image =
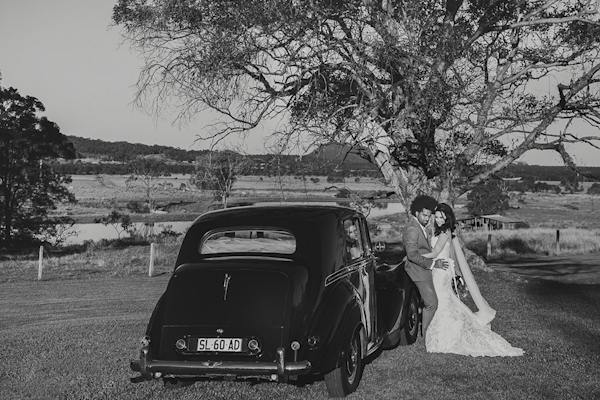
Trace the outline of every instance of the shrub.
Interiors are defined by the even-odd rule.
[[[350,198],[351,194],[351,191],[347,188],[344,187],[344,188],[339,189],[335,196],[337,198]]]
[[[522,238],[516,237],[510,237],[500,241],[499,246],[500,244],[500,250],[522,255],[535,254],[535,250],[531,247],[527,241]]]
[[[467,198],[469,201],[467,205],[467,208],[472,215],[478,216],[498,213],[508,209],[509,208],[508,199],[509,198],[502,190],[496,181],[491,180],[477,186],[468,194]]]
[[[147,203],[143,203],[138,201],[131,201],[127,203],[126,208],[132,213],[149,213],[150,211],[149,206]]]
[[[600,183],[594,183],[588,188],[587,193],[587,194],[594,195],[600,195]]]
[[[341,177],[332,176],[331,175],[327,177],[327,182],[330,183],[344,183],[344,179],[345,178]]]

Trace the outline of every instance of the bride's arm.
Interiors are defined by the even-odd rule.
[[[428,253],[422,254],[423,257],[430,258],[432,259],[438,256],[442,250],[445,244],[447,243],[451,236],[449,232],[447,230],[446,232],[442,232],[438,237],[436,244],[432,251]]]

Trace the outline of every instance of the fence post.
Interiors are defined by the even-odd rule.
[[[556,235],[556,255],[559,255],[560,253],[560,232],[557,228]]]
[[[150,246],[150,258],[149,267],[148,276],[151,277],[153,276],[154,262],[154,257],[155,243],[151,243]]]
[[[43,246],[40,246],[39,251],[39,256],[38,275],[38,280],[40,280],[42,279],[43,261],[43,253],[44,249]]]
[[[487,257],[488,259],[491,257],[492,251],[491,242],[492,238],[492,234],[488,234],[487,241]]]

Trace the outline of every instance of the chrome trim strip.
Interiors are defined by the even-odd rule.
[[[229,284],[230,278],[231,280],[231,276],[229,273],[225,273],[224,277],[223,286],[224,293],[223,300],[225,301],[227,297],[228,290]]]
[[[204,257],[203,260],[214,261],[218,261],[225,260],[223,261],[236,260],[259,260],[278,261],[293,262],[293,259],[274,256],[260,255],[232,255],[230,256],[212,256]]]
[[[369,258],[365,260],[359,260],[353,264],[347,266],[339,270],[332,273],[325,278],[325,287],[352,274],[353,273],[365,269],[370,261]]]

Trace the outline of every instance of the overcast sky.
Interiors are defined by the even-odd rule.
[[[200,117],[185,127],[173,126],[173,116],[159,120],[132,105],[135,93],[135,85],[142,62],[126,45],[122,45],[118,27],[110,27],[112,8],[117,0],[0,0],[0,84],[4,87],[15,87],[21,95],[28,95],[38,98],[46,108],[45,116],[59,125],[63,134],[110,141],[120,141],[171,146],[186,149],[208,149],[209,143],[195,143],[196,136],[210,120],[208,115]],[[583,165],[600,166],[600,150],[581,147],[577,152],[576,161]],[[524,160],[530,164],[547,165],[560,165],[560,159],[545,152],[527,156]],[[263,139],[257,131],[254,141],[250,139],[240,145],[250,153],[265,153]]]
[[[63,134],[110,141],[165,145],[187,149],[207,149],[210,143],[195,143],[196,136],[211,119],[201,117],[187,126],[182,127],[173,125],[174,116],[169,116],[157,121],[155,117],[133,106],[135,86],[142,63],[141,59],[125,45],[121,44],[119,28],[110,26],[112,9],[117,0],[0,0],[0,70],[3,87],[15,87],[21,95],[28,95],[38,98],[46,108],[45,116],[59,125]],[[250,152],[264,152],[262,140],[257,140],[258,146],[248,142],[243,146]]]

